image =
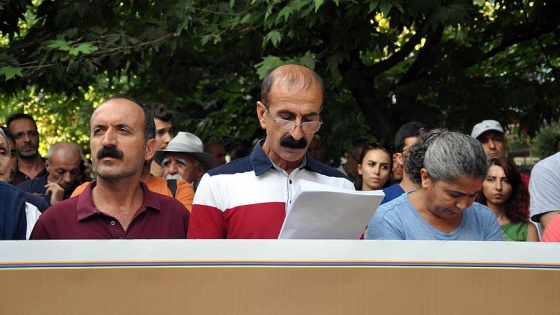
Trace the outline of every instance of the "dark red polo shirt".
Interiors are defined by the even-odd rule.
[[[158,239],[182,239],[186,238],[190,214],[182,204],[175,199],[152,192],[141,182],[144,195],[143,203],[137,211],[126,231],[122,227],[118,220],[96,208],[92,199],[92,189],[97,184],[93,180],[80,195],[60,202],[49,208],[40,216],[31,234],[30,239]]]

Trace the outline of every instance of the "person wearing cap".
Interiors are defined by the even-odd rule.
[[[216,162],[214,157],[204,152],[202,141],[194,134],[187,132],[179,132],[169,143],[164,149],[156,151],[154,159],[163,169],[163,176],[167,179],[181,179],[186,181],[191,184],[195,191],[202,177],[207,169],[215,168]]]
[[[256,102],[256,112],[260,125],[266,132],[266,138],[256,143],[251,154],[211,170],[204,175],[195,195],[190,226],[187,238],[194,239],[278,239],[286,215],[286,206],[298,188],[300,181],[305,180],[350,190],[354,190],[353,184],[339,171],[312,158],[307,149],[314,135],[321,127],[321,112],[323,108],[324,90],[322,79],[313,71],[301,65],[283,65],[269,72],[263,80],[260,101]]]
[[[489,160],[496,158],[507,158],[506,153],[506,145],[503,128],[499,122],[495,120],[484,120],[473,127],[471,134],[471,136],[480,141]],[[525,185],[529,185],[530,176],[524,173],[521,173],[521,178]]]
[[[484,149],[488,159],[506,157],[505,146],[504,130],[498,121],[492,120],[484,120],[473,127],[471,134],[471,136],[475,138],[480,141]]]

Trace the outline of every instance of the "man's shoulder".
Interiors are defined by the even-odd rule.
[[[45,187],[47,174],[45,174],[33,179],[26,180],[18,184],[17,187],[18,188],[25,191],[33,193],[34,192],[44,192],[46,191]]]
[[[560,166],[560,152],[554,154],[543,159],[536,163],[533,169],[544,168],[552,168],[554,169]]]
[[[66,220],[68,217],[77,218],[77,206],[79,197],[74,197],[72,198],[66,199],[59,202],[45,210],[40,217],[40,220],[44,221],[48,220],[49,221],[58,221],[58,222]]]
[[[233,174],[242,173],[253,171],[253,168],[250,161],[250,156],[247,156],[233,161],[212,169],[207,172],[210,176],[221,175]]]
[[[178,212],[182,214],[184,212],[188,212],[184,205],[174,197],[163,195],[152,191],[148,189],[146,192],[149,196],[146,200],[154,200],[154,198],[158,200],[159,205],[158,207],[156,203],[152,205],[157,208],[161,211],[172,212]],[[147,204],[148,207],[151,204]],[[148,201],[148,203],[152,203],[150,202]]]
[[[345,173],[341,172],[340,170],[323,163],[317,161],[313,161],[313,164],[309,163],[309,169],[314,172],[318,173],[325,176],[332,177],[336,177],[348,179],[348,178]]]
[[[4,197],[20,198],[24,198],[23,192],[19,189],[15,187],[10,184],[0,181],[0,195],[1,199],[5,200]]]

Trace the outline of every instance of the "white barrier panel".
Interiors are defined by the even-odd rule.
[[[290,314],[357,314],[362,313],[403,314],[557,314],[560,309],[560,244],[542,243],[486,242],[280,240],[116,240],[112,241],[15,241],[0,242],[0,303],[3,314]]]

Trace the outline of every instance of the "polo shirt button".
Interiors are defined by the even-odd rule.
[[[116,223],[113,219],[110,223],[113,227]]]

